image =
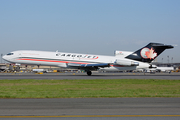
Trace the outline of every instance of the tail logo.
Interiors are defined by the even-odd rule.
[[[157,55],[157,54],[152,47],[151,49],[148,48],[143,48],[140,53],[143,58],[146,59],[154,59]]]

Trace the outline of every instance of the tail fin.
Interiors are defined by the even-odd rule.
[[[159,43],[149,43],[148,45],[138,50],[131,54],[124,58],[126,58],[131,59],[139,61],[146,62],[150,63],[152,61],[166,49],[168,49],[175,48],[171,45],[167,45]]]

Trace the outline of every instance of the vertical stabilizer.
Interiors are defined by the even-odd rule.
[[[166,49],[169,49],[174,47],[171,45],[167,45],[159,43],[149,43],[148,45],[140,49],[129,55],[124,58],[126,58],[139,61],[146,62],[150,63],[152,61],[158,56]]]

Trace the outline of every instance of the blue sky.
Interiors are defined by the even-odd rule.
[[[135,51],[144,46],[150,42],[154,42],[177,45],[174,49],[167,50],[158,57],[158,61],[162,62],[163,57],[163,62],[167,62],[167,56],[173,57],[173,62],[180,62],[180,10],[180,0],[0,0],[0,53],[3,54],[16,50],[39,50],[71,52],[80,53],[86,53],[108,55],[113,55],[115,50]]]

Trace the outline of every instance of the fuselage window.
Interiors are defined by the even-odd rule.
[[[86,57],[89,58],[91,58],[91,56]]]
[[[77,55],[77,57],[82,57],[82,55]]]
[[[60,56],[61,54],[60,53],[56,53],[56,56]]]
[[[72,55],[72,57],[75,57],[77,55]]]
[[[82,58],[86,58],[87,55],[83,55],[85,56],[82,56]]]
[[[71,55],[72,54],[67,54],[67,57],[70,57]]]
[[[9,53],[6,55],[13,55],[15,53]]]
[[[93,56],[93,58],[96,58],[96,56]]]
[[[65,56],[65,54],[60,55],[63,56]]]

